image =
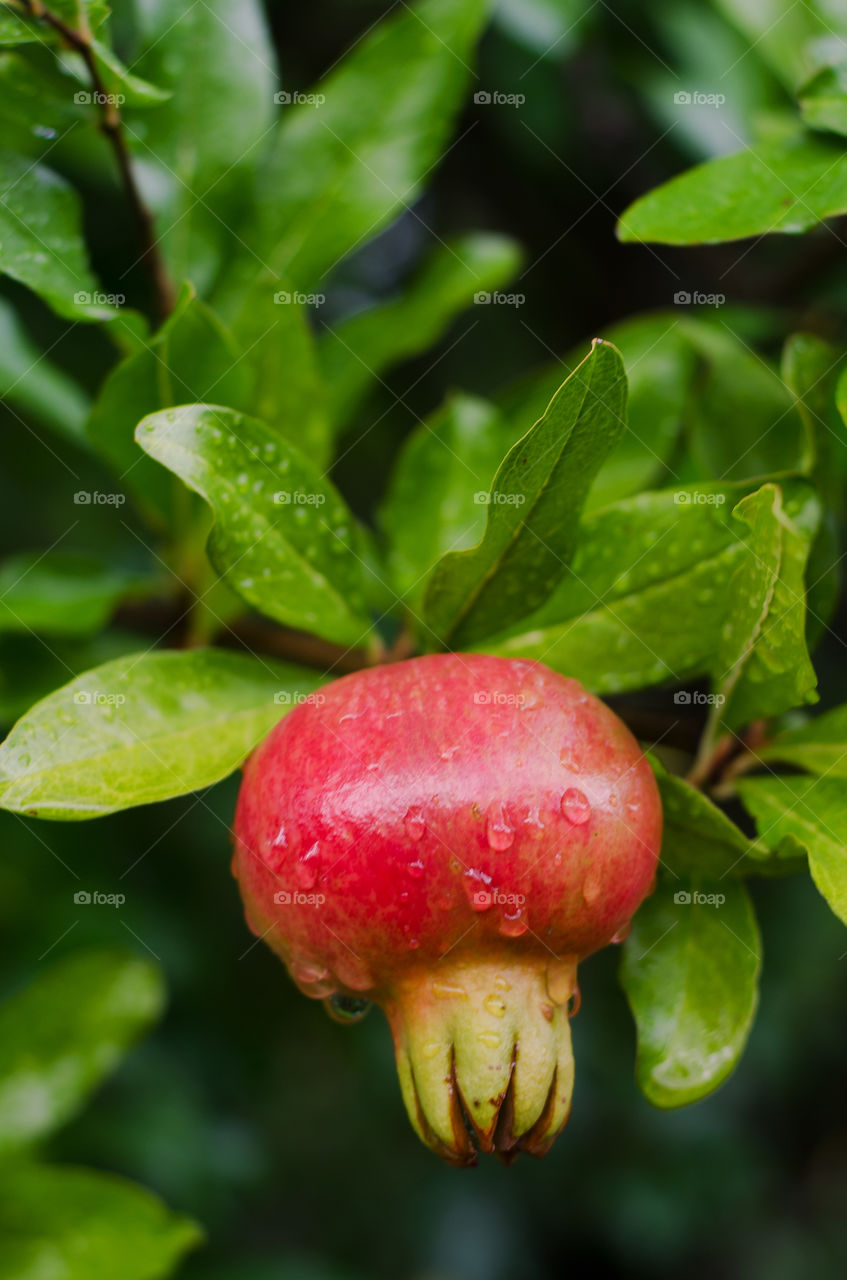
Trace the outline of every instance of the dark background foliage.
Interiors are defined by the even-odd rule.
[[[272,955],[248,934],[229,872],[229,822],[237,786],[234,779],[202,795],[80,826],[38,825],[4,812],[0,896],[4,988],[13,989],[50,957],[89,942],[127,944],[161,959],[172,995],[168,1015],[76,1122],[50,1143],[54,1158],[116,1170],[149,1186],[208,1227],[209,1244],[180,1273],[201,1280],[531,1280],[601,1270],[620,1277],[723,1276],[748,1280],[835,1280],[847,1270],[847,1115],[845,1111],[847,964],[843,928],[805,877],[753,884],[766,949],[760,1012],[739,1071],[715,1096],[676,1113],[653,1110],[635,1088],[633,1023],[613,976],[618,957],[611,949],[583,966],[583,1009],[574,1025],[577,1077],[574,1112],[567,1131],[546,1160],[458,1172],[443,1166],[411,1137],[397,1086],[387,1029],[378,1012],[354,1029],[339,1028],[298,994]],[[761,335],[775,353],[790,323],[842,338],[847,276],[839,244],[825,228],[803,238],[678,250],[623,246],[613,236],[616,218],[636,196],[699,158],[736,147],[745,139],[675,125],[662,104],[676,81],[709,87],[703,32],[723,29],[708,5],[570,2],[571,31],[544,57],[515,21],[495,27],[482,42],[479,85],[527,95],[523,109],[467,104],[452,148],[420,204],[342,268],[328,295],[329,317],[395,291],[437,236],[472,227],[508,232],[526,248],[522,308],[475,308],[461,317],[438,348],[387,377],[361,416],[379,423],[343,457],[335,477],[359,512],[367,516],[405,433],[455,385],[490,396],[500,384],[636,311],[671,306],[677,289],[694,288],[762,308]],[[57,452],[47,452],[10,412],[3,421],[6,485],[0,532],[5,551],[48,545],[67,526],[68,478]],[[382,5],[320,0],[307,6],[271,5],[269,13],[286,85],[306,89],[384,9]],[[112,198],[88,201],[94,263],[104,281],[116,279],[129,259],[131,234]],[[111,356],[91,327],[77,326],[55,346],[51,357],[96,387]],[[742,41],[742,64],[729,79],[759,112],[781,106],[781,88]],[[139,554],[131,533],[93,510],[78,531],[77,546],[121,538],[128,561]],[[46,343],[67,329],[21,289],[3,285]],[[126,906],[77,908],[72,895],[79,887],[126,893]],[[64,678],[48,652],[32,652],[33,678],[49,687]],[[832,652],[826,700],[847,699],[843,665]],[[28,701],[26,689],[5,687],[6,719]]]

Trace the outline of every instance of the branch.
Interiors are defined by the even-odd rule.
[[[60,17],[44,6],[40,0],[23,0],[32,16],[53,28],[69,47],[80,54],[87,69],[101,117],[100,127],[111,145],[117,163],[124,189],[137,224],[142,252],[152,279],[156,312],[160,319],[165,319],[173,310],[175,295],[156,236],[153,214],[144,202],[136,180],[119,110],[101,76],[88,32],[72,28]]]

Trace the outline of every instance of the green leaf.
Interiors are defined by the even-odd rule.
[[[760,942],[752,905],[742,883],[729,879],[715,881],[694,876],[687,880],[662,883],[637,913],[622,955],[621,980],[639,1030],[636,1074],[639,1086],[652,1105],[664,1108],[684,1106],[709,1094],[729,1076],[740,1057],[751,1027],[757,1002],[757,983],[760,966]]]
[[[157,1280],[171,1274],[184,1254],[202,1241],[203,1232],[191,1219],[172,1213],[155,1195],[116,1176],[71,1167],[11,1167],[0,1180],[0,1280],[32,1280],[57,1277],[65,1280]]]
[[[33,553],[7,559],[0,569],[0,632],[16,631],[75,636],[90,634],[104,626],[117,604],[139,580],[138,576],[97,559],[59,552]]]
[[[3,150],[0,154],[0,271],[35,291],[60,315],[75,321],[105,319],[115,316],[114,307],[102,301],[96,281],[89,269],[82,234],[80,202],[74,190],[58,175],[27,158]]]
[[[619,352],[608,343],[596,339],[588,356],[561,386],[544,415],[510,451],[501,464],[492,484],[485,531],[478,547],[448,554],[436,565],[426,592],[427,621],[434,631],[453,646],[466,645],[523,616],[547,598],[572,557],[582,506],[595,474],[625,428],[626,378]]]
[[[795,765],[809,772],[828,776],[832,778],[847,778],[847,704],[816,717],[801,727],[780,733],[764,746],[757,750],[757,755],[764,760],[776,760]]]
[[[436,249],[402,296],[359,313],[328,329],[320,344],[321,365],[330,395],[331,416],[337,430],[349,422],[376,379],[392,365],[426,350],[434,344],[451,320],[481,295],[486,298],[514,275],[522,258],[515,242],[505,237],[486,234],[473,234],[455,239]]]
[[[847,212],[847,152],[841,144],[808,134],[787,140],[767,143],[740,153],[710,161],[676,177],[635,202],[622,216],[617,232],[624,242],[647,241],[675,244],[714,243],[777,232],[796,233],[805,231],[826,219]]]
[[[76,445],[88,448],[83,426],[88,410],[88,400],[84,390],[61,370],[51,363],[48,357],[31,341],[10,304],[0,299],[0,395],[9,404],[34,417]]]
[[[716,652],[713,669],[719,696],[726,701],[715,705],[713,717],[733,729],[755,718],[777,715],[802,703],[816,701],[816,677],[805,643],[805,568],[811,542],[820,518],[820,506],[811,488],[785,505],[781,488],[768,483],[739,502],[732,514],[746,526],[745,553],[728,587],[726,620]]]
[[[94,39],[91,43],[92,53],[102,80],[107,92],[122,97],[130,107],[157,106],[172,97],[170,90],[162,89],[131,72],[112,49],[100,40]],[[124,103],[117,103],[121,108]]]
[[[767,858],[767,849],[757,849],[736,825],[703,793],[666,770],[656,758],[649,758],[661,795],[663,815],[661,866],[675,877],[702,876],[716,881],[730,874],[745,875],[751,872],[750,858]]]
[[[74,1116],[138,1038],[160,1016],[164,1003],[164,988],[158,968],[148,961],[121,951],[76,952],[49,966],[29,986],[0,1006],[0,1154],[21,1150],[56,1130]]]
[[[311,289],[353,248],[375,235],[389,220],[411,204],[423,181],[444,154],[452,124],[468,82],[473,46],[487,18],[486,0],[423,0],[413,7],[404,4],[399,13],[381,23],[353,48],[338,68],[316,87],[317,101],[286,105],[274,149],[261,183],[256,245],[281,277],[290,278],[298,288]]]
[[[798,95],[800,110],[806,124],[812,128],[847,135],[847,62],[843,62],[820,69],[801,89]]]
[[[315,672],[219,650],[149,652],[114,660],[83,674],[37,703],[13,728],[0,749],[0,807],[44,818],[84,819],[185,794],[210,785],[232,773],[295,701],[315,690],[322,680]]]
[[[268,283],[262,275],[243,294],[240,311],[233,323],[233,331],[243,351],[243,364],[250,378],[249,408],[251,413],[277,430],[280,437],[294,444],[319,467],[324,467],[330,459],[330,437],[327,390],[319,369],[317,345],[309,323],[305,305],[299,301],[296,290],[279,288],[279,282]]]
[[[305,456],[263,423],[219,406],[190,405],[144,418],[135,437],[146,452],[178,476],[210,504],[217,518],[208,542],[209,558],[231,588],[252,606],[280,623],[315,633],[338,644],[356,646],[364,643],[370,630],[360,561],[352,516],[334,487]]]
[[[168,101],[136,118],[134,111],[123,112],[131,146],[136,156],[145,198],[157,213],[159,234],[173,275],[178,279],[190,278],[200,291],[206,289],[232,254],[242,253],[257,267],[252,237],[240,234],[240,222],[252,194],[252,172],[263,158],[274,113],[275,69],[263,9],[258,0],[149,0],[136,10],[142,35],[139,56],[131,62],[134,72],[172,93]]]
[[[592,511],[650,487],[658,487],[670,479],[667,466],[680,433],[695,362],[695,354],[676,313],[660,312],[636,316],[612,327],[605,337],[621,351],[629,385],[627,428],[598,473],[586,501],[586,511]],[[516,440],[527,422],[540,418],[565,375],[578,365],[585,345],[580,345],[563,358],[509,387],[496,400],[502,414],[513,426]]]
[[[741,491],[737,488],[701,485],[639,495],[587,516],[582,524],[572,566],[543,606],[519,624],[484,641],[485,652],[538,659],[585,684],[592,692],[604,694],[628,691],[669,680],[679,681],[709,672],[725,614],[726,587],[744,551],[730,512]]]
[[[37,21],[29,17],[21,0],[4,0],[0,7],[0,45],[11,46],[32,43],[56,43],[61,39],[57,31],[43,22]],[[49,8],[69,25],[83,31],[93,31],[101,26],[109,11],[105,0],[51,0]]]
[[[149,413],[191,400],[222,399],[238,408],[245,407],[248,399],[247,375],[233,340],[214,315],[194,294],[190,286],[183,286],[173,314],[143,348],[117,365],[105,380],[85,428],[92,444],[110,464],[119,480],[132,493],[141,510],[153,523],[167,523],[174,503],[174,484],[168,475],[140,452],[134,437],[137,423]]]
[[[754,818],[761,839],[770,846],[781,840],[793,838],[807,850],[811,875],[817,887],[837,916],[847,924],[847,803],[843,781],[836,776],[816,779],[774,777],[739,779],[737,786],[741,799]]]
[[[484,533],[488,494],[495,472],[515,433],[503,422],[493,404],[468,395],[453,395],[430,420],[421,424],[409,437],[399,457],[380,518],[388,540],[388,564],[395,587],[417,605],[424,591],[427,572],[442,555],[477,544]]]
[[[754,52],[777,76],[790,93],[799,81],[808,76],[814,65],[813,52],[817,40],[834,37],[841,15],[838,4],[830,4],[825,0],[806,0],[796,5],[789,0],[716,0],[717,7],[727,20],[741,32],[747,42],[743,56]]]

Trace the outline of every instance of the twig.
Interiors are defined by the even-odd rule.
[[[73,28],[38,0],[24,0],[31,15],[54,29],[71,48],[80,54],[87,69],[97,105],[101,115],[101,128],[113,150],[125,191],[138,227],[142,256],[146,263],[153,283],[155,308],[160,319],[165,319],[173,310],[175,294],[157,241],[153,214],[144,202],[134,174],[119,109],[100,74],[89,32]]]

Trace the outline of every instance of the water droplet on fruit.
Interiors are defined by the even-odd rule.
[[[408,809],[404,817],[404,826],[407,836],[412,840],[416,842],[422,838],[426,829],[426,825],[422,810],[418,807],[413,806]]]
[[[303,961],[293,961],[291,965],[291,972],[296,981],[305,985],[313,985],[324,981],[329,975],[329,971],[326,967]]]
[[[579,763],[575,758],[570,747],[563,747],[560,753],[560,764],[574,773],[581,772]]]
[[[437,1041],[431,1041],[424,1044],[423,1049],[423,1053],[426,1058],[430,1060],[436,1056],[442,1048],[442,1043]]]
[[[462,881],[469,903],[475,911],[484,911],[490,908],[493,902],[493,895],[491,891],[492,878],[479,869],[471,868],[466,871]]]
[[[512,846],[514,839],[514,832],[507,819],[503,803],[495,800],[489,807],[487,814],[486,827],[486,835],[489,846],[496,851],[503,851]]]
[[[601,890],[603,878],[603,873],[601,865],[598,861],[590,867],[582,887],[582,895],[585,902],[589,906],[593,904],[599,896]]]
[[[501,1042],[501,1038],[497,1033],[488,1031],[479,1032],[476,1039],[491,1050],[498,1048]]]
[[[325,1006],[331,1017],[338,1022],[348,1024],[359,1022],[367,1015],[372,1006],[371,1002],[362,998],[336,994],[328,998]]]
[[[423,861],[418,859],[407,864],[407,870],[409,875],[415,879],[419,879],[423,876],[425,869],[425,865]]]
[[[499,1018],[504,1017],[506,1012],[506,1005],[502,998],[495,993],[491,993],[483,1001],[484,1006],[489,1013]]]
[[[414,950],[420,948],[420,941],[416,938],[409,938],[407,946],[408,945],[409,949]]]
[[[320,867],[319,845],[317,841],[301,858],[295,868],[295,878],[300,888],[307,890],[313,888],[317,881]]]
[[[581,1006],[581,994],[579,986],[576,984],[571,995],[568,1007],[568,1018],[571,1019],[577,1015]]]
[[[627,922],[614,935],[610,941],[614,944],[621,944],[628,938],[631,931],[631,926],[629,922]]]
[[[449,998],[456,998],[467,999],[467,991],[461,986],[444,982],[433,981],[431,989],[434,995],[438,998],[444,999]]]
[[[564,1005],[572,994],[575,985],[574,974],[574,964],[557,958],[548,964],[546,979],[548,995],[555,1005]]]
[[[458,750],[458,746],[453,746],[443,750],[440,754],[440,759],[444,761],[450,761]]]
[[[493,984],[496,990],[503,991],[507,991],[511,989],[511,985],[505,977],[501,975],[497,975],[494,980]]]
[[[277,848],[283,848],[287,847],[288,842],[286,829],[284,824],[280,826],[280,827],[273,841],[273,846]]]
[[[519,908],[515,913],[505,913],[499,925],[499,933],[504,936],[511,937],[518,937],[528,931],[528,925],[523,916],[523,911]]]
[[[591,816],[591,808],[588,800],[582,791],[576,788],[568,788],[563,794],[561,802],[561,810],[566,819],[574,825],[581,825],[587,822]]]

